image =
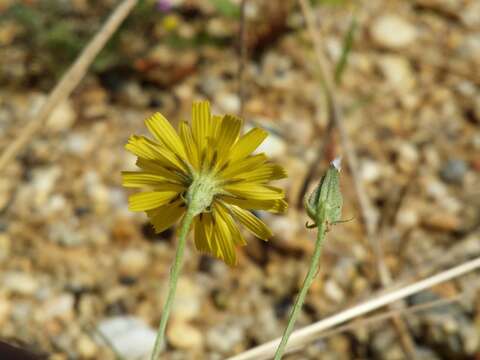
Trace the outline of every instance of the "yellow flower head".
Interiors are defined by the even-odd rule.
[[[283,190],[266,184],[270,181],[287,177],[283,168],[269,162],[264,153],[251,155],[267,136],[267,132],[256,127],[241,137],[242,120],[232,115],[216,116],[211,114],[209,102],[194,102],[192,112],[192,126],[183,121],[179,126],[179,134],[159,112],[146,120],[146,126],[155,137],[155,141],[142,136],[132,136],[125,148],[138,157],[137,164],[142,170],[138,172],[122,172],[124,187],[144,188],[148,191],[133,194],[129,199],[129,208],[133,211],[146,211],[157,233],[164,231],[177,221],[188,211],[195,216],[194,221],[195,244],[198,251],[207,252],[223,260],[230,265],[236,264],[235,246],[247,244],[235,223],[239,222],[260,239],[267,240],[272,236],[270,229],[248,210],[264,210],[274,212],[284,212],[287,206]]]

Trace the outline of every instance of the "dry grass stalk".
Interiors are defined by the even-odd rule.
[[[41,128],[49,116],[56,106],[67,99],[82,79],[93,61],[136,4],[138,0],[124,0],[114,11],[107,20],[103,26],[84,49],[50,93],[47,99],[35,117],[28,122],[18,137],[14,139],[12,143],[7,146],[0,157],[0,171],[4,169],[9,162],[24,148],[31,139]]]
[[[317,322],[313,324],[293,332],[287,346],[287,352],[297,348],[307,342],[318,338],[321,333],[336,326],[395,302],[439,284],[453,279],[480,268],[480,257],[471,260],[427,278],[377,296]],[[273,355],[280,341],[280,337],[255,348],[254,348],[235,356],[228,358],[228,360],[263,360],[270,359]],[[395,310],[393,311],[401,313],[404,310]]]

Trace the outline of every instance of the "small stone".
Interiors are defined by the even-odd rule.
[[[17,272],[9,272],[4,274],[2,281],[4,289],[11,292],[15,294],[24,295],[33,295],[38,289],[39,285],[36,279],[31,275],[27,273]]]
[[[458,184],[462,182],[465,174],[468,169],[468,165],[465,161],[458,159],[449,159],[444,165],[440,171],[440,176],[445,182],[454,184]]]
[[[83,235],[78,229],[76,222],[72,219],[71,221],[67,222],[58,222],[49,224],[48,231],[48,239],[51,241],[64,246],[73,247],[81,245],[84,243],[85,239]]]
[[[94,147],[94,142],[91,136],[85,133],[73,132],[74,133],[69,133],[65,139],[64,145],[68,153],[78,156],[86,156]]]
[[[148,106],[150,99],[148,95],[139,84],[137,81],[132,81],[123,86],[120,94],[120,98],[127,104],[137,107],[142,108]]]
[[[413,208],[402,208],[397,212],[396,223],[400,228],[405,229],[409,229],[413,228],[418,225],[419,221],[420,221],[420,217],[417,211]]]
[[[148,355],[153,347],[156,336],[156,331],[148,326],[140,319],[132,316],[121,316],[117,317],[114,317],[103,320],[97,326],[98,331],[109,341],[122,357],[129,359],[141,358]]]
[[[472,356],[476,353],[480,350],[480,333],[476,327],[472,326],[462,327],[461,331],[463,339],[465,353]]]
[[[60,168],[56,166],[51,167],[34,169],[32,183],[34,194],[31,200],[36,207],[38,208],[42,207],[46,203],[56,184],[62,173]]]
[[[365,160],[361,162],[360,172],[361,176],[364,181],[368,183],[372,183],[380,179],[380,178],[382,174],[380,166],[375,162],[371,160]]]
[[[135,277],[139,276],[142,272],[148,265],[150,261],[148,254],[144,250],[138,249],[129,249],[120,254],[119,265],[119,270],[122,275],[130,277]]]
[[[182,321],[172,321],[172,324],[168,328],[167,333],[167,337],[169,342],[173,347],[181,349],[200,349],[203,345],[203,339],[202,332],[192,325]]]
[[[109,191],[107,187],[103,183],[98,173],[94,171],[91,171],[85,174],[85,182],[86,192],[89,197],[93,203],[95,211],[98,215],[102,215],[106,213],[109,209],[109,195]]]
[[[202,295],[199,287],[190,279],[186,277],[181,277],[178,282],[177,285],[176,295],[174,304],[172,306],[172,318],[179,320],[181,319],[185,321],[193,319],[200,315],[201,307]],[[165,292],[167,289],[165,287]]]
[[[243,340],[244,336],[244,332],[243,328],[239,327],[234,324],[220,324],[208,330],[206,336],[207,346],[213,350],[218,351],[225,354],[227,353],[231,353],[235,346]]]
[[[42,322],[54,318],[65,320],[68,320],[72,318],[74,313],[74,306],[75,300],[73,295],[69,293],[65,293],[50,299],[42,306],[41,310],[38,314],[42,321]]]
[[[216,97],[216,101],[221,109],[223,113],[235,114],[239,112],[240,108],[240,100],[237,94],[229,93],[222,92]]]
[[[394,55],[386,55],[379,58],[378,62],[382,73],[390,85],[395,88],[399,90],[403,93],[405,93],[412,89],[415,85],[415,79],[412,68],[409,62],[406,58],[400,56]]]
[[[392,14],[388,14],[380,17],[375,20],[370,28],[370,32],[374,41],[379,45],[391,49],[398,49],[406,47],[413,44],[417,37],[417,33],[414,26],[400,16]]]
[[[341,287],[334,280],[330,279],[325,282],[324,289],[324,291],[327,297],[332,300],[338,303],[342,303],[345,299],[345,294]]]
[[[274,158],[280,158],[286,154],[287,148],[284,140],[280,137],[270,132],[269,136],[265,140],[261,145],[257,148],[256,153],[260,153],[264,152],[268,156]]]
[[[58,105],[54,110],[48,119],[46,123],[46,128],[53,132],[59,132],[67,130],[71,128],[74,123],[76,119],[76,113],[69,99]]]
[[[443,212],[436,212],[438,213],[429,214],[425,216],[422,220],[422,225],[433,230],[449,232],[450,231],[456,231],[460,229],[461,225],[461,220],[457,216]]]
[[[76,347],[79,354],[82,358],[91,359],[95,359],[98,352],[98,347],[96,343],[89,337],[85,335],[83,335],[77,340]]]
[[[343,258],[338,261],[335,265],[331,272],[336,282],[341,286],[346,287],[351,285],[357,273],[354,259],[347,258]]]
[[[300,226],[298,217],[296,213],[290,212],[283,216],[279,216],[268,213],[262,214],[264,219],[269,225],[272,231],[282,246],[293,249],[297,249],[302,247],[295,240]]]

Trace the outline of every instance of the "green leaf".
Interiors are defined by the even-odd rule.
[[[210,0],[210,2],[216,9],[220,14],[226,17],[233,18],[237,19],[240,18],[240,10],[239,6],[235,4],[230,0]]]
[[[350,53],[353,44],[354,36],[357,26],[356,18],[354,17],[351,22],[347,33],[344,39],[341,56],[335,67],[335,80],[336,84],[340,84],[342,76],[346,67],[348,61],[348,57]]]

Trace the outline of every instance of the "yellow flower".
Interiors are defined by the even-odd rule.
[[[146,120],[146,126],[156,139],[154,141],[142,136],[131,136],[125,148],[138,157],[137,164],[142,170],[138,172],[122,172],[124,187],[146,188],[147,191],[134,194],[129,199],[129,208],[133,211],[145,211],[157,232],[162,232],[171,226],[189,211],[194,218],[195,247],[200,251],[209,253],[223,260],[230,265],[236,264],[235,246],[242,246],[247,244],[235,223],[239,222],[260,239],[267,240],[272,236],[270,229],[249,210],[264,210],[274,212],[284,212],[287,206],[282,189],[268,185],[269,181],[287,177],[283,168],[269,162],[264,153],[251,155],[267,136],[267,132],[256,127],[241,137],[242,120],[232,115],[219,116],[211,115],[209,102],[194,102],[192,112],[192,125],[182,122],[177,133],[165,117],[158,113]]]

